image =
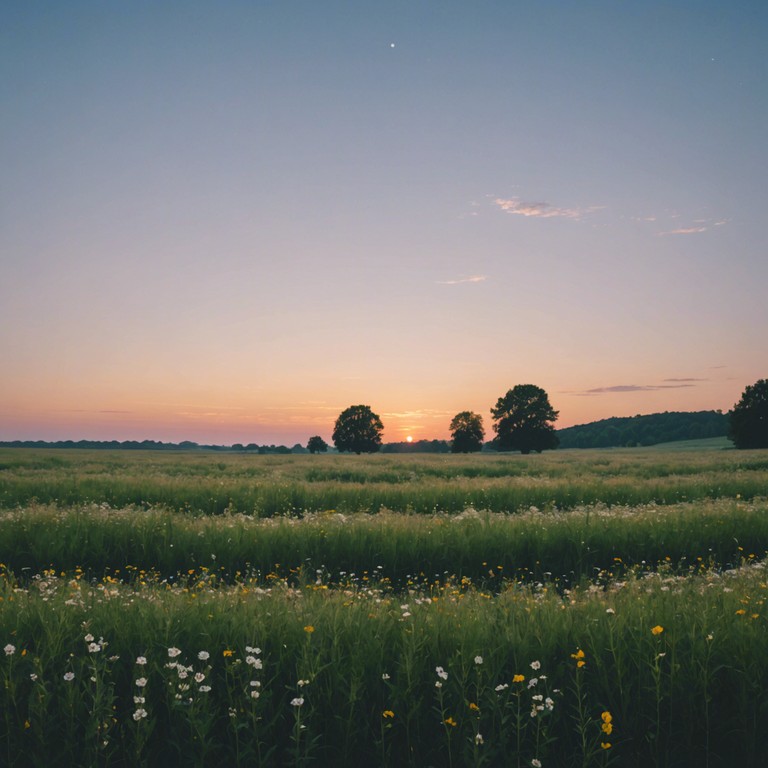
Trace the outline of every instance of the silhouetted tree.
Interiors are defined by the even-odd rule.
[[[558,412],[552,408],[545,390],[532,384],[517,385],[498,400],[495,407],[490,410],[495,421],[493,428],[497,435],[493,445],[499,450],[518,450],[525,454],[535,451],[539,453],[543,450],[558,447],[559,441],[552,423],[558,418]]]
[[[336,420],[332,438],[337,449],[342,452],[353,451],[358,454],[363,453],[372,453],[378,451],[382,442],[383,425],[378,415],[373,412],[368,405],[355,405],[348,408],[342,412]]]
[[[451,449],[452,453],[462,453],[477,452],[481,450],[485,433],[482,422],[482,416],[469,411],[463,411],[454,416],[450,424],[452,438]]]
[[[746,387],[740,400],[728,414],[729,422],[729,437],[734,443],[735,447],[740,449],[761,448],[768,448],[768,379],[762,379],[751,385]]]
[[[322,452],[327,452],[328,448],[327,444],[322,437],[318,436],[313,436],[309,438],[307,448],[311,454]]]

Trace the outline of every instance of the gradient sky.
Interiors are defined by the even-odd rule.
[[[563,427],[607,417],[671,410],[730,409],[747,385],[768,375],[768,257],[765,237],[768,169],[768,4],[763,0],[400,1],[100,2],[26,0],[0,4],[0,439],[143,439],[294,444],[318,433],[329,440],[335,418],[347,406],[365,402],[383,417],[386,441],[447,437],[451,416],[474,409],[491,429],[489,409],[511,386],[531,382],[546,389]]]

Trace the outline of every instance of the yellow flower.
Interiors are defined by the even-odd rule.
[[[383,719],[384,718],[394,718],[394,712],[391,710],[385,710],[382,714]]]
[[[656,625],[651,629],[651,633],[655,636],[657,636],[663,633],[664,632],[664,628],[660,625]]]
[[[470,702],[469,705],[468,704],[470,710],[475,711],[479,711],[479,707],[476,703],[472,702]]]
[[[223,656],[226,657],[232,657],[234,653],[235,652],[229,649],[225,649],[223,652]]]
[[[581,668],[586,665],[586,662],[582,660],[578,660],[576,666],[578,667],[576,668]]]
[[[604,722],[601,727],[602,731],[607,735],[611,735],[613,728],[612,723],[608,722]]]
[[[517,683],[524,682],[525,678],[524,675],[520,674],[515,674],[512,679],[512,683]]]
[[[457,727],[457,722],[450,716],[444,720],[444,723],[452,727]]]
[[[600,746],[601,746],[602,749],[607,750],[611,748],[612,744],[609,742],[601,742]]]
[[[609,711],[605,711],[601,714],[601,718],[604,723],[611,723],[612,721],[612,716],[610,712]]]
[[[746,613],[745,609],[739,609],[735,611],[736,615],[743,615]]]
[[[304,631],[309,634],[313,633],[315,631],[314,626],[310,625],[308,625],[304,627]]]

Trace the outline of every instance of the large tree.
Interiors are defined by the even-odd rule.
[[[368,405],[355,405],[348,408],[342,412],[336,420],[332,438],[337,449],[342,452],[348,451],[358,453],[372,453],[378,451],[382,442],[383,425],[378,415],[373,412]]]
[[[531,384],[517,385],[498,400],[495,407],[490,410],[495,421],[493,428],[497,435],[493,444],[499,451],[518,450],[525,454],[535,451],[539,453],[543,450],[557,448],[559,441],[552,422],[557,421],[558,413],[551,405],[546,391],[539,387]]]
[[[729,422],[729,436],[736,448],[742,449],[757,448],[768,448],[768,379],[757,380],[754,385],[747,386],[740,400],[728,414]]]
[[[452,438],[451,449],[452,453],[463,453],[476,452],[481,450],[485,433],[482,422],[482,416],[469,411],[463,411],[454,416],[450,424]]]

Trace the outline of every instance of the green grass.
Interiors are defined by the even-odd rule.
[[[558,766],[762,766],[768,744],[768,657],[767,650],[768,456],[764,453],[699,449],[632,449],[560,452],[536,456],[267,456],[16,450],[0,451],[0,727],[1,766],[414,766]]]

